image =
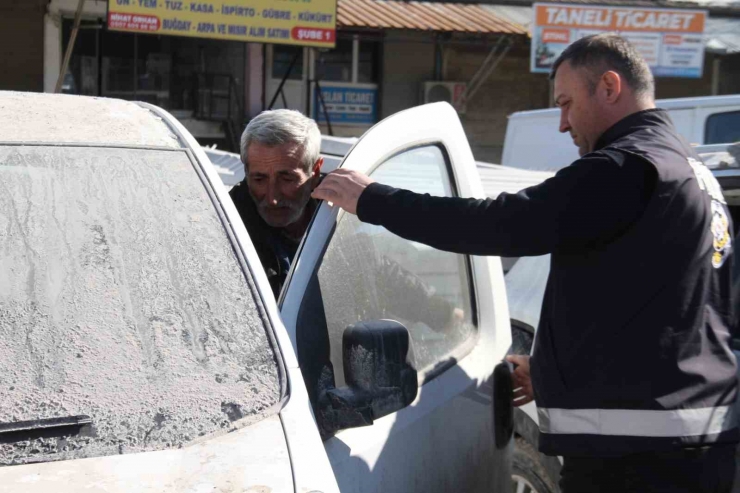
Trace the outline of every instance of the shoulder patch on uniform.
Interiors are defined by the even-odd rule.
[[[713,237],[713,242],[714,252],[712,258],[712,264],[714,268],[720,268],[724,263],[732,247],[732,241],[729,229],[729,220],[724,206],[716,200],[712,200],[712,215],[711,230]]]
[[[713,200],[720,202],[722,204],[726,204],[720,185],[710,170],[702,162],[691,157],[686,159],[693,170],[699,185],[700,189],[707,192]]]

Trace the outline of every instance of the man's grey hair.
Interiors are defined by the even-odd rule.
[[[647,63],[634,46],[624,38],[616,34],[610,33],[604,33],[583,37],[568,46],[556,60],[551,70],[550,79],[554,79],[558,69],[566,60],[573,69],[583,68],[589,73],[588,83],[590,91],[594,93],[598,81],[602,74],[608,71],[613,71],[619,74],[638,97],[654,98],[654,78]]]
[[[242,161],[248,170],[247,152],[251,143],[257,143],[269,147],[276,147],[291,144],[299,146],[303,149],[302,158],[306,172],[310,172],[313,166],[320,157],[321,133],[315,121],[294,110],[280,109],[276,110],[264,111],[250,121],[243,133],[241,139],[240,152]]]

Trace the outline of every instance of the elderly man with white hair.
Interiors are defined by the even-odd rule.
[[[241,138],[241,159],[245,166],[245,180],[231,190],[230,195],[239,212],[262,263],[276,299],[284,282],[300,241],[306,230],[316,207],[316,200],[311,198],[311,192],[318,185],[323,159],[320,155],[321,135],[316,122],[296,111],[282,109],[263,112],[249,122]]]

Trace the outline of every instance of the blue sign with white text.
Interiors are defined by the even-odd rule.
[[[377,122],[377,104],[378,88],[360,87],[349,85],[321,85],[321,97],[319,97],[319,90],[314,87],[313,117],[319,123],[326,123],[328,117],[330,124],[348,124],[371,125]]]

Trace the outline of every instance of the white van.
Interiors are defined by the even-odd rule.
[[[555,171],[568,165],[578,158],[578,152],[569,135],[559,132],[560,109],[549,109],[517,112],[510,115],[505,138],[502,160],[502,165],[526,169],[549,171]],[[668,111],[677,129],[691,144],[714,144],[740,141],[740,95],[702,97],[658,100],[656,105]]]

